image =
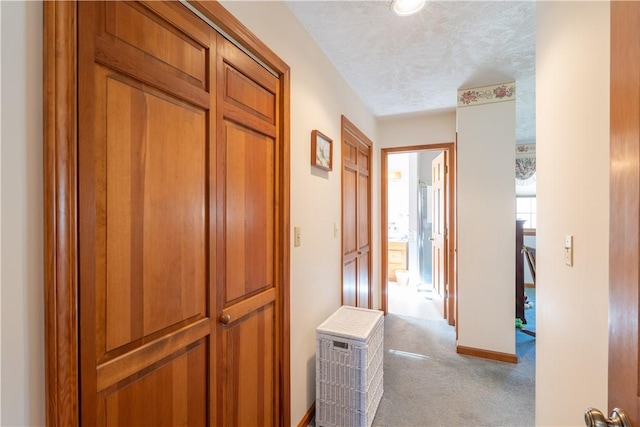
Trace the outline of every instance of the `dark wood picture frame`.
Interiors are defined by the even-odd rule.
[[[332,171],[333,145],[333,140],[317,130],[313,130],[311,134],[311,165],[327,171]]]

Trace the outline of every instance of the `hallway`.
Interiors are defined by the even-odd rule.
[[[516,365],[455,354],[455,330],[442,320],[426,320],[388,314],[385,319],[384,393],[372,426],[534,426],[535,374],[535,351],[525,353]]]

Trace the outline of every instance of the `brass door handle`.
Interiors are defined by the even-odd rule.
[[[631,427],[631,421],[625,412],[617,407],[613,409],[610,417],[606,418],[602,412],[594,408],[588,408],[585,413],[585,425],[588,427]]]
[[[226,314],[223,314],[219,319],[220,323],[224,324],[222,325],[227,325],[231,320],[231,319],[230,315]]]

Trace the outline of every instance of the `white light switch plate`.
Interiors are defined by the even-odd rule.
[[[297,226],[295,227],[294,228],[294,247],[299,247],[301,244],[301,227]]]
[[[566,235],[565,238],[565,243],[564,247],[565,253],[565,261],[566,265],[571,266],[573,266],[573,236],[571,235]]]

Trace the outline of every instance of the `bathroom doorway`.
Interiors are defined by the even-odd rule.
[[[382,149],[381,164],[383,173],[382,184],[382,225],[382,278],[383,310],[389,313],[427,319],[448,319],[453,326],[455,319],[455,274],[453,270],[454,238],[454,207],[453,203],[454,171],[453,144],[441,144],[428,146]]]

